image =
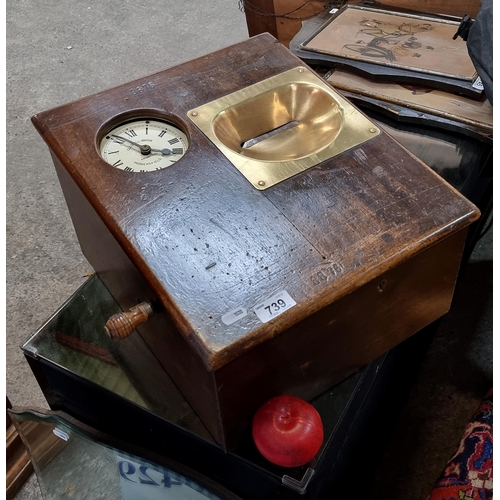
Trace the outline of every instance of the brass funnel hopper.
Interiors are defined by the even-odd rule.
[[[317,75],[305,67],[297,67],[227,95],[189,111],[188,116],[246,178],[255,188],[262,190],[270,187],[368,140],[380,133],[378,128]]]

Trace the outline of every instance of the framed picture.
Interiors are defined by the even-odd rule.
[[[373,80],[415,84],[461,94],[474,98],[480,98],[483,90],[481,82],[468,53],[466,43],[460,39],[452,40],[460,23],[445,17],[434,17],[396,12],[359,6],[347,5],[333,14],[323,14],[314,19],[303,23],[303,27],[290,43],[291,51],[309,64],[317,64],[342,68],[362,75]]]
[[[404,107],[431,114],[480,128],[486,132],[491,133],[493,129],[493,108],[484,96],[480,101],[426,87],[388,82],[375,82],[343,70],[332,70],[327,77],[327,81],[336,88],[399,105]]]

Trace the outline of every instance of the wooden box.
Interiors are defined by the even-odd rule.
[[[220,445],[230,450],[258,407],[269,398],[286,392],[309,400],[445,313],[450,305],[468,225],[478,217],[478,210],[432,171],[355,110],[343,113],[340,127],[347,126],[354,114],[369,128],[368,139],[264,190],[254,187],[193,120],[193,110],[264,81],[291,70],[307,73],[300,60],[270,35],[264,34],[192,61],[36,115],[32,122],[48,144],[83,252],[123,309],[148,301],[156,313],[137,329]],[[163,117],[184,131],[190,142],[186,154],[169,168],[145,173],[127,171],[112,167],[99,156],[99,137],[121,117],[150,116]],[[251,105],[240,125],[259,122],[282,107]],[[324,121],[301,122],[299,116],[295,131],[303,142],[318,141],[317,136],[299,135]],[[264,101],[257,99],[250,103],[277,102],[279,96],[269,90]],[[309,113],[300,99],[292,105]],[[321,93],[313,84],[310,95]]]

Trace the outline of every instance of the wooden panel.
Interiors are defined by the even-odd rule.
[[[53,434],[53,426],[43,423],[29,420],[23,421],[22,420],[13,422],[7,412],[7,421],[11,423],[7,426],[7,453],[6,458],[7,474],[6,487],[7,485],[6,499],[10,500],[14,498],[16,494],[34,470],[31,459],[42,470],[68,443]]]
[[[250,5],[249,2],[245,2],[245,14],[249,36],[252,37],[259,34],[267,32],[279,39],[275,14],[275,2],[272,0],[253,0]]]
[[[224,367],[216,373],[220,404],[225,428],[232,430],[228,438],[229,447],[238,440],[238,434],[250,421],[255,410],[268,399],[280,394],[291,394],[309,400],[357,370],[446,313],[449,309],[467,230],[465,229],[422,252],[406,262],[392,269],[289,329],[286,336],[279,336],[264,343]]]
[[[207,371],[202,362],[173,324],[168,314],[137,269],[114,238],[58,160],[54,156],[54,164],[59,178],[82,251],[122,309],[126,310],[138,303],[146,301],[153,305],[156,314],[146,323],[139,326],[138,330],[148,346],[171,377],[217,441],[223,445],[224,437],[220,422],[219,410],[217,403],[213,373]],[[138,364],[144,362],[144,358],[137,359]],[[154,391],[154,387],[150,387],[147,391]]]
[[[280,15],[276,19],[278,38],[282,44],[288,47],[291,40],[301,28],[302,22],[324,11],[326,2],[318,0],[314,0],[306,3],[302,0],[275,0],[274,3],[275,12]],[[334,7],[333,5],[330,9]]]
[[[14,425],[8,412],[6,414],[6,500],[12,500],[25,482],[33,472],[33,466],[27,451]],[[12,408],[7,398],[7,409]]]

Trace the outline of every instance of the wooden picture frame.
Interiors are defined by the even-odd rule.
[[[300,46],[305,50],[350,59],[357,61],[396,68],[401,70],[421,72],[473,82],[477,77],[477,72],[467,51],[466,44],[460,39],[452,39],[461,23],[447,19],[349,5],[342,8]]]
[[[321,0],[240,0],[240,8],[245,14],[249,36],[254,36],[261,33],[268,32],[277,38],[284,45],[288,48],[293,37],[301,30],[301,23],[334,7],[346,4],[356,4],[360,2],[355,0],[328,2]],[[475,18],[479,12],[480,0],[442,0],[438,2],[431,0],[384,0],[378,4],[391,9],[403,9],[435,14],[441,14],[461,18],[465,15]]]
[[[377,51],[378,57],[365,54],[357,54],[351,51],[354,55],[342,53],[334,48],[330,49],[323,39],[322,44],[323,48],[319,50],[312,42],[324,30],[330,26],[330,30],[336,26],[332,23],[347,11],[356,11],[357,16],[369,16],[377,18],[388,13],[395,16],[393,19],[417,19],[420,23],[430,19],[434,22],[446,22],[447,30],[458,28],[459,23],[446,17],[438,18],[413,15],[407,18],[408,14],[401,14],[379,9],[347,5],[334,14],[324,13],[311,20],[304,22],[301,31],[290,41],[290,50],[296,55],[310,65],[317,65],[333,67],[346,70],[377,82],[394,82],[412,85],[419,85],[467,96],[474,99],[479,99],[483,94],[482,84],[474,69],[461,70],[461,74],[448,74],[437,67],[432,70],[406,64],[399,64],[386,60],[385,64],[380,64],[384,50]],[[353,34],[346,39],[343,35],[337,35],[339,41],[334,42],[337,46],[351,45],[352,38],[356,39],[360,26],[353,26]],[[468,57],[466,45],[464,41],[454,40],[459,43],[461,48]],[[408,40],[414,35],[408,35],[400,39],[406,38],[410,44],[416,40]],[[375,40],[373,48],[377,48],[377,37],[371,36]],[[380,42],[378,48],[388,49],[383,46],[384,42]],[[417,49],[406,49],[409,51]]]
[[[484,96],[480,101],[430,88],[389,82],[375,82],[343,70],[332,70],[325,79],[333,86],[338,89],[402,106],[412,109],[469,125],[478,128],[487,133],[493,133],[493,108]]]

